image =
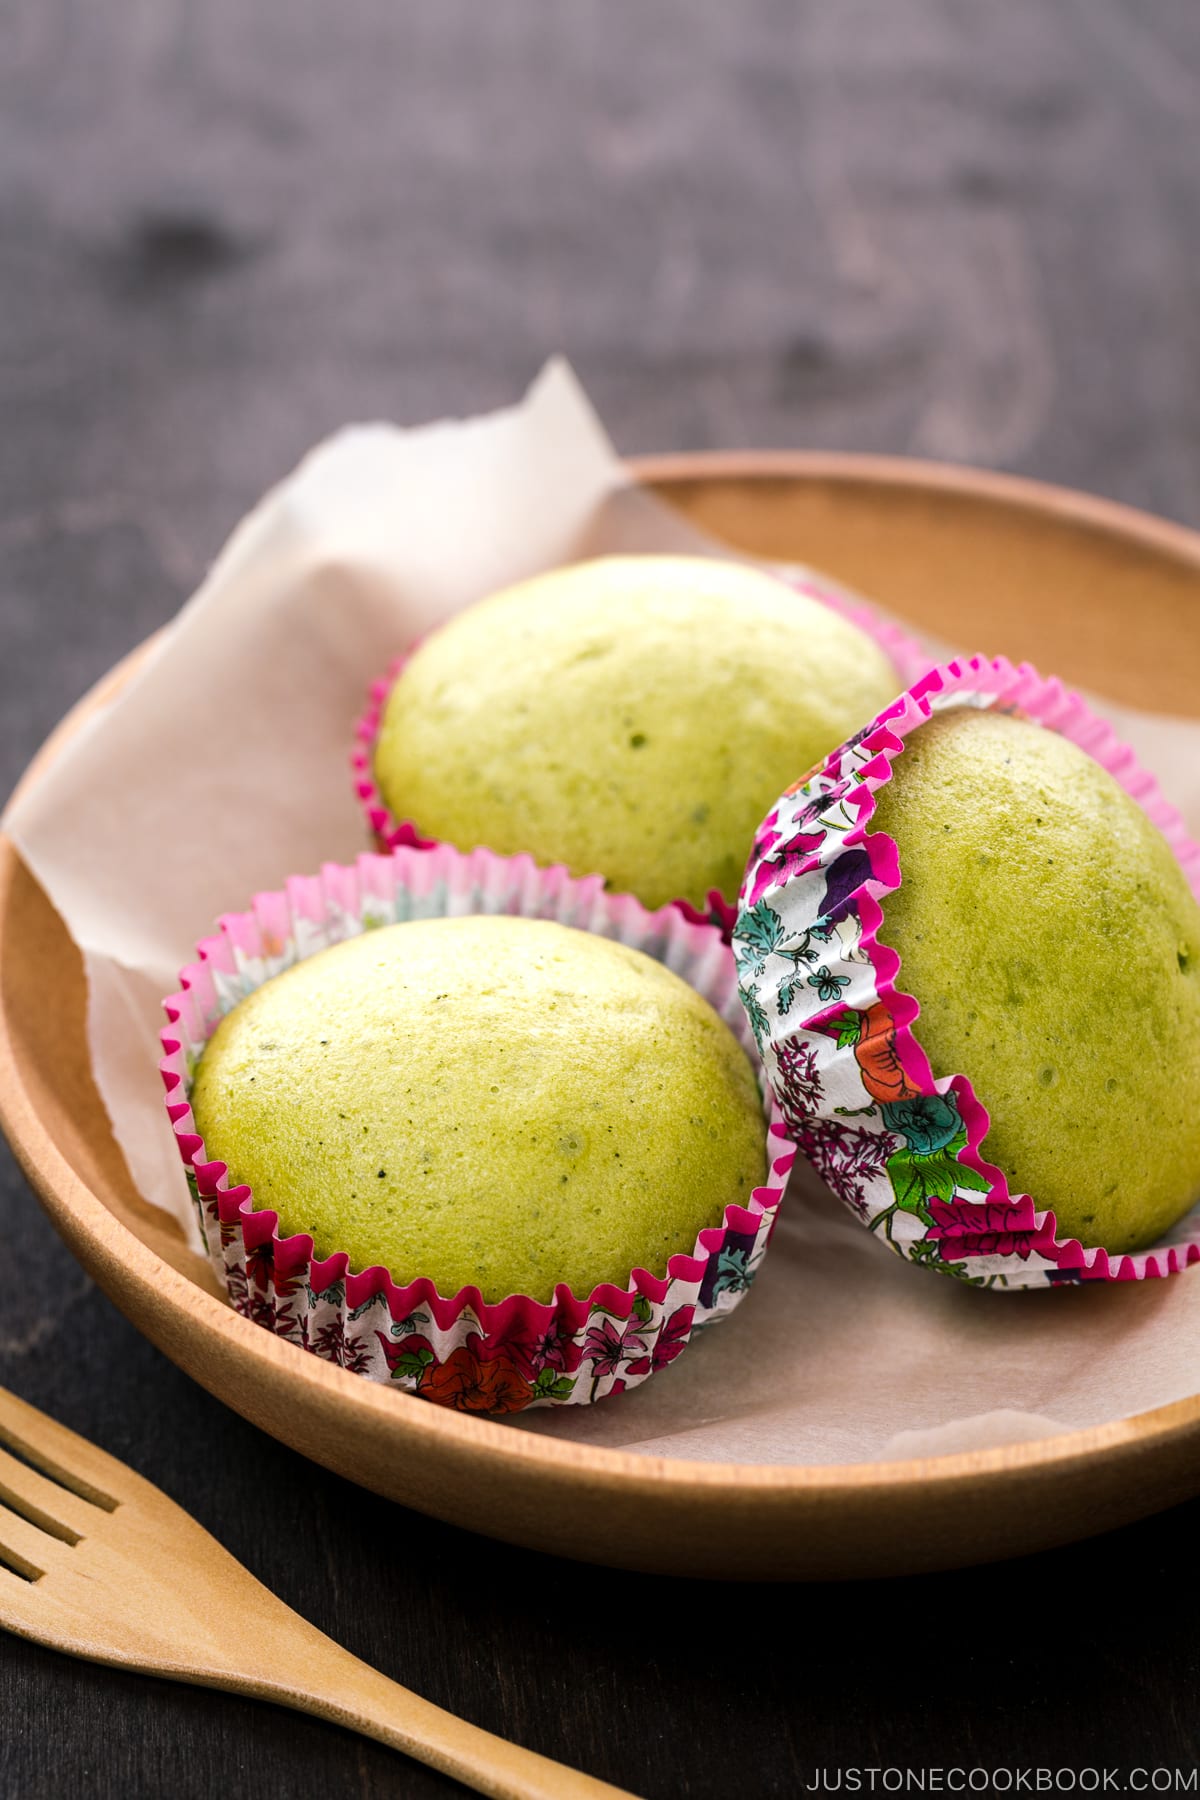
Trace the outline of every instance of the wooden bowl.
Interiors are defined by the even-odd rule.
[[[88,1071],[81,962],[57,916],[6,840],[0,838],[0,1119],[31,1182],[78,1260],[139,1329],[212,1393],[302,1453],[382,1495],[466,1527],[561,1555],[690,1576],[783,1578],[861,1576],[951,1566],[1043,1548],[1123,1523],[1200,1492],[1200,1396],[1112,1424],[1013,1447],[924,1460],[832,1467],[739,1466],[664,1460],[565,1443],[442,1409],[342,1372],[232,1313],[170,1219],[137,1198]],[[1200,713],[1200,536],[1114,505],[1018,480],[898,461],[843,456],[745,454],[642,460],[635,473],[700,525],[751,552],[818,565],[956,645],[1028,659],[1119,700],[1194,716]],[[76,707],[39,753],[24,779],[30,782],[130,667],[131,658]]]

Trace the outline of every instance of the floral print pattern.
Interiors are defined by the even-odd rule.
[[[776,1213],[766,1208],[752,1231],[718,1227],[702,1235],[715,1241],[705,1251],[697,1272],[654,1283],[664,1298],[635,1291],[626,1317],[595,1299],[574,1303],[581,1322],[574,1327],[553,1307],[518,1299],[496,1306],[467,1302],[447,1327],[441,1327],[427,1303],[395,1317],[397,1303],[408,1306],[427,1282],[399,1291],[388,1281],[352,1304],[360,1285],[377,1279],[378,1272],[336,1281],[321,1289],[306,1240],[270,1238],[247,1251],[242,1232],[230,1226],[230,1199],[205,1166],[203,1184],[193,1176],[192,1187],[205,1237],[237,1310],[255,1322],[354,1373],[366,1375],[460,1411],[504,1414],[533,1405],[586,1403],[633,1386],[676,1360],[696,1330],[729,1312],[751,1285],[767,1246]]]
[[[1054,1215],[1037,1211],[1031,1195],[1010,1195],[1003,1174],[985,1160],[988,1115],[964,1076],[934,1077],[911,1024],[918,1010],[903,990],[903,971],[876,942],[881,900],[900,883],[898,856],[892,840],[870,830],[874,792],[887,781],[907,736],[943,706],[1001,707],[1066,734],[1108,768],[1166,834],[1194,888],[1200,894],[1200,850],[1129,752],[1078,698],[1026,667],[977,658],[933,670],[780,800],[761,826],[747,869],[733,941],[741,999],[788,1126],[820,1175],[869,1230],[907,1260],[975,1285],[1010,1287],[1165,1275],[1200,1259],[1200,1206],[1149,1251],[1121,1256],[1055,1238]]]

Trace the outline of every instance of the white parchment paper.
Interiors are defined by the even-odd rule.
[[[364,827],[349,783],[348,756],[366,685],[409,640],[480,595],[537,570],[605,550],[713,550],[687,524],[632,486],[569,370],[552,363],[519,407],[481,419],[403,431],[385,424],[349,429],[320,447],[241,524],[205,582],[118,697],[71,742],[44,779],[10,809],[4,824],[82,948],[89,981],[89,1036],[96,1079],[137,1186],[199,1243],[157,1076],[162,997],[221,911],[243,909],[253,892],[364,849]],[[904,1265],[871,1239],[809,1174],[794,1183],[766,1266],[747,1304],[650,1384],[608,1405],[526,1414],[518,1427],[656,1454],[739,1461],[836,1462],[1011,1442],[1142,1411],[1200,1389],[1200,1270],[1159,1282],[1019,1295],[981,1294]],[[1131,713],[1100,702],[1200,833],[1200,726]]]

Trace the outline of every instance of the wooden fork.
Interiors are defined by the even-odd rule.
[[[0,1621],[19,1635],[79,1657],[256,1696],[326,1719],[392,1746],[497,1800],[633,1800],[630,1795],[474,1727],[383,1676],[315,1629],[264,1587],[185,1511],[125,1465],[0,1387]]]

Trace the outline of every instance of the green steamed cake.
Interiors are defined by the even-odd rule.
[[[1200,909],[1167,842],[1111,775],[1084,751],[1053,731],[1011,716],[960,707],[937,715],[908,738],[888,784],[878,792],[874,824],[899,846],[902,887],[884,900],[881,936],[903,959],[897,985],[920,1002],[916,1033],[937,1077],[965,1073],[991,1118],[983,1155],[1005,1172],[1012,1192],[1031,1194],[1038,1209],[1055,1211],[1059,1235],[1120,1252],[1150,1245],[1200,1197]]]
[[[597,559],[528,580],[462,612],[419,646],[394,685],[385,709],[374,761],[376,785],[393,816],[466,851],[484,844],[500,854],[530,853],[540,864],[564,863],[575,876],[601,872],[614,890],[632,892],[652,909],[681,896],[702,907],[711,888],[736,897],[756,828],[780,792],[893,699],[901,682],[886,654],[855,625],[774,577],[734,563],[690,557],[632,556]]]
[[[447,1298],[475,1283],[489,1302],[519,1293],[547,1302],[562,1281],[583,1298],[602,1280],[625,1287],[635,1266],[663,1276],[670,1255],[692,1251],[699,1230],[720,1223],[727,1203],[744,1203],[765,1175],[765,1120],[748,1056],[710,1005],[680,978],[640,951],[556,923],[475,915],[397,924],[345,941],[294,966],[240,1002],[216,1029],[196,1072],[191,1106],[209,1156],[227,1163],[231,1181],[251,1185],[256,1205],[277,1211],[281,1234],[312,1233],[319,1256],[345,1250],[355,1271],[382,1264],[400,1284],[426,1275]]]

